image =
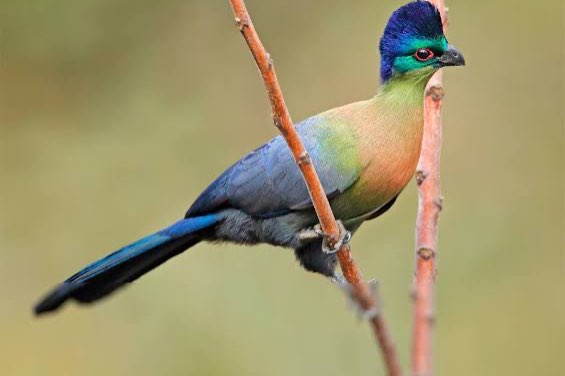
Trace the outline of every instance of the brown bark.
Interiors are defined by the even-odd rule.
[[[432,78],[426,88],[424,103],[424,134],[421,154],[417,169],[416,176],[419,198],[416,231],[416,266],[413,289],[414,311],[413,345],[412,350],[412,375],[417,376],[431,376],[433,355],[432,336],[435,317],[434,306],[434,294],[435,276],[437,272],[437,255],[438,245],[439,215],[442,208],[442,198],[440,188],[440,157],[442,137],[442,123],[441,114],[443,93],[442,78],[442,72],[438,71]],[[440,10],[445,30],[447,25],[446,20],[446,9],[443,0],[429,0]]]
[[[271,104],[274,123],[284,137],[303,176],[321,225],[322,229],[327,235],[329,245],[333,247],[339,238],[339,228],[311,159],[295,129],[286,106],[275,72],[272,60],[262,44],[253,25],[244,3],[242,0],[230,0],[236,24],[244,37],[261,73]],[[378,312],[376,300],[354,260],[348,245],[342,245],[337,254],[340,266],[346,279],[352,288],[353,294],[361,308],[368,312],[373,312],[370,321],[376,339],[381,349],[388,375],[393,376],[402,375],[394,344],[383,316]]]

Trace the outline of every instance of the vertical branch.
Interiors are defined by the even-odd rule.
[[[414,306],[414,318],[412,360],[412,375],[417,376],[432,376],[432,332],[435,318],[434,305],[434,289],[436,270],[439,224],[439,217],[442,206],[442,198],[440,188],[440,157],[442,137],[442,123],[441,112],[443,95],[442,72],[438,71],[429,82],[425,92],[424,119],[424,133],[421,154],[416,173],[419,199],[416,229],[416,267],[413,290]],[[443,0],[428,0],[439,9],[445,30],[447,25],[445,4]]]
[[[334,247],[339,238],[339,229],[329,203],[310,157],[296,131],[289,114],[275,72],[272,60],[262,44],[254,27],[243,0],[230,0],[236,24],[245,39],[261,73],[271,104],[274,123],[281,133],[290,148],[295,161],[303,176],[323,231],[327,236],[330,247]],[[345,278],[351,286],[353,294],[364,311],[373,313],[370,320],[375,337],[380,346],[388,376],[397,376],[402,375],[394,344],[383,316],[378,312],[377,303],[352,256],[349,245],[342,245],[337,254],[339,262]]]

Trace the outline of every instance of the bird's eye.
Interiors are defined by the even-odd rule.
[[[418,49],[414,54],[414,57],[418,60],[423,62],[426,61],[427,61],[434,57],[434,52],[427,48],[420,48],[422,49]]]

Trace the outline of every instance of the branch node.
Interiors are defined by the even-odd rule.
[[[417,185],[420,186],[424,181],[427,178],[428,174],[422,170],[417,170],[415,176]]]
[[[298,159],[296,163],[300,166],[307,165],[311,163],[311,158],[308,152],[306,151],[305,151],[301,154],[300,154]]]
[[[443,99],[445,94],[444,91],[443,87],[439,85],[434,85],[430,87],[426,93],[426,96],[430,96],[434,102],[438,102],[442,100]]]
[[[243,32],[244,28],[249,26],[249,22],[246,20],[242,20],[241,18],[237,17],[235,19],[235,23],[238,28],[239,28],[240,32]]]
[[[375,305],[369,309],[364,311],[362,315],[362,319],[364,320],[371,321],[379,317],[380,317],[381,313],[379,307],[378,309],[377,305]]]
[[[441,196],[440,197],[434,200],[434,203],[438,209],[439,211],[443,210],[443,206],[444,198],[445,197]]]
[[[372,279],[367,281],[368,286],[374,299],[373,305],[369,309],[364,312],[363,318],[370,321],[376,319],[380,317],[382,313],[381,309],[380,298],[378,289],[379,285],[377,279]]]
[[[267,65],[269,69],[272,69],[273,65],[273,60],[270,54],[268,53],[266,53],[266,57]]]
[[[280,130],[282,130],[282,121],[279,115],[274,113],[272,115],[274,125]]]
[[[417,251],[417,255],[424,260],[429,260],[435,257],[435,251],[430,248],[421,248]]]

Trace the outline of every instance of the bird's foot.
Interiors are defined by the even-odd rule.
[[[339,230],[339,237],[332,247],[329,243],[327,234],[326,233],[322,242],[322,251],[327,254],[333,254],[338,252],[342,246],[348,244],[351,239],[351,232],[346,229],[341,220],[336,220]]]
[[[342,245],[348,244],[351,239],[351,232],[346,229],[341,220],[336,220],[339,230],[339,238],[332,248],[328,241],[328,234],[323,231],[320,224],[314,226],[300,231],[297,235],[298,239],[302,241],[309,241],[321,238],[323,238],[322,245],[322,251],[326,254],[333,254],[338,252]]]
[[[371,309],[366,309],[361,306],[354,293],[351,284],[341,275],[336,274],[332,277],[330,277],[330,281],[335,284],[346,294],[348,306],[356,313],[361,320],[370,320],[379,315],[380,313],[377,303]],[[375,300],[378,301],[377,296],[378,281],[376,279],[372,279],[367,282],[372,293],[375,297]]]

